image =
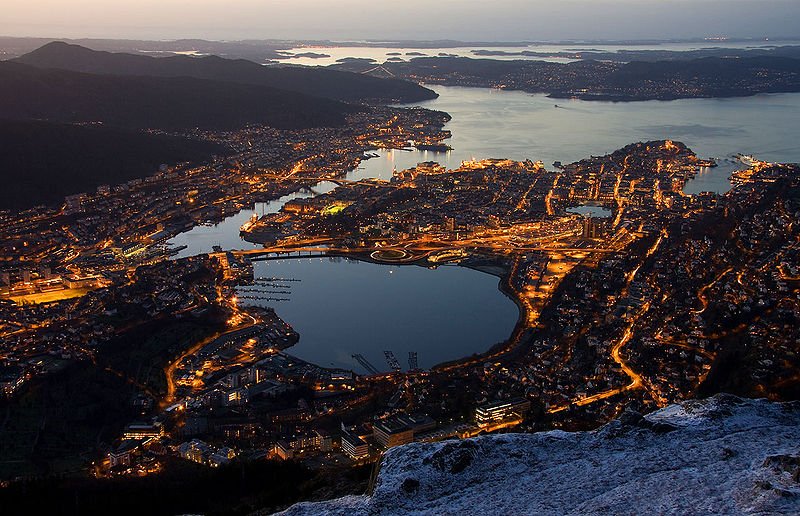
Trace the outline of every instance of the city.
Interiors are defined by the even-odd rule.
[[[458,38],[405,39],[341,39],[321,31],[318,39],[188,39],[100,38],[0,37],[1,119],[0,169],[9,188],[0,195],[0,507],[29,507],[29,513],[96,514],[118,504],[122,513],[201,514],[612,513],[685,513],[696,485],[699,512],[789,514],[797,509],[800,377],[800,160],[794,138],[800,105],[797,38],[704,36],[625,39],[478,39],[479,28]],[[557,494],[528,498],[525,481]]]
[[[264,246],[172,260],[163,242],[183,226],[219,217],[250,199],[268,198],[340,175],[377,145],[401,145],[408,140],[444,138],[442,114],[414,110],[392,115],[387,121],[364,120],[365,134],[294,142],[296,135],[249,130],[225,141],[248,141],[241,154],[205,169],[163,170],[150,181],[124,186],[126,203],[105,189],[67,199],[61,211],[46,215],[20,217],[7,231],[7,254],[21,276],[6,275],[3,390],[9,396],[35,377],[56,373],[72,362],[89,361],[127,385],[129,420],[105,455],[95,460],[96,475],[141,475],[161,471],[160,456],[172,454],[213,467],[244,454],[250,460],[265,456],[333,465],[375,460],[382,449],[410,442],[469,436],[505,428],[584,428],[617,415],[634,400],[642,408],[660,407],[704,387],[720,349],[714,344],[730,330],[766,349],[790,345],[794,338],[760,341],[796,312],[797,241],[790,215],[797,208],[795,167],[754,161],[729,196],[688,196],[682,192],[686,181],[715,162],[699,158],[681,143],[661,141],[630,145],[616,152],[547,170],[542,162],[501,160],[466,162],[453,172],[433,162],[396,172],[391,181],[345,181],[330,193],[285,203],[280,211],[244,225],[245,238]],[[387,356],[392,370],[385,374],[364,360],[365,374],[324,368],[290,356],[299,337],[275,310],[248,306],[247,299],[290,294],[292,278],[255,278],[252,262],[294,254],[342,257],[379,263],[434,267],[453,262],[499,276],[501,289],[520,307],[519,322],[508,340],[480,355],[422,370],[412,363],[405,373],[391,352]],[[745,240],[697,241],[692,237],[709,219],[729,219]],[[791,220],[778,243],[766,237],[785,217]],[[115,227],[124,218],[114,208],[134,210],[140,221]],[[603,218],[569,212],[575,205],[609,213]],[[151,199],[158,181],[169,183],[170,196]],[[723,294],[733,300],[755,300],[752,305],[709,303]],[[761,188],[778,183],[785,185],[777,202]],[[684,312],[694,323],[686,328],[670,323]],[[258,140],[271,150],[281,141],[286,153],[259,152]],[[781,386],[761,384],[766,371],[751,380],[769,393]],[[748,250],[748,261],[734,262],[736,247]],[[44,263],[48,264],[33,270],[21,268],[24,263]],[[671,270],[674,262],[688,263],[686,269]],[[145,346],[130,347],[136,338],[145,338]],[[747,212],[760,215],[744,226]],[[402,133],[401,124],[421,132]],[[213,169],[215,180],[202,180]]]

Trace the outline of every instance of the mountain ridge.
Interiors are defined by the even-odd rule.
[[[235,129],[250,124],[262,124],[284,129],[293,129],[343,125],[347,115],[365,108],[260,85],[222,82],[188,77],[121,76],[91,74],[57,69],[43,69],[13,61],[0,61],[0,112],[5,119],[27,120],[36,119],[64,123],[87,122],[102,122],[108,125],[135,129],[150,128],[177,130],[198,127],[209,129]]]
[[[170,77],[188,77],[240,84],[260,85],[307,95],[347,102],[412,102],[432,99],[438,96],[435,92],[411,82],[397,79],[383,79],[356,73],[314,67],[266,66],[244,59],[228,59],[213,55],[201,57],[184,56],[154,57],[143,55],[92,50],[78,45],[54,41],[12,61],[40,68],[51,68],[103,75]]]

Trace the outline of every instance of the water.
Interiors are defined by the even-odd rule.
[[[351,356],[359,352],[380,371],[390,370],[382,352],[391,349],[404,369],[408,369],[408,351],[418,352],[419,367],[428,368],[439,363],[486,351],[491,345],[507,340],[518,316],[516,305],[498,290],[498,277],[455,266],[443,266],[433,270],[417,266],[387,266],[341,259],[307,258],[256,262],[254,266],[255,277],[294,278],[302,281],[289,283],[291,294],[278,296],[291,301],[267,303],[300,333],[300,341],[287,352],[325,367],[339,367],[366,372]]]
[[[217,224],[196,226],[190,231],[179,234],[167,243],[174,247],[187,246],[174,257],[181,258],[212,252],[214,246],[219,245],[225,250],[258,248],[263,246],[246,242],[240,236],[240,227],[255,214],[260,215],[278,212],[283,205],[290,200],[310,197],[315,195],[307,191],[303,190],[279,198],[267,203],[257,203],[253,206],[225,219]],[[314,193],[323,194],[331,191],[338,185],[328,182],[322,182],[313,187]],[[349,178],[357,174],[353,173],[346,176]]]
[[[741,162],[728,158],[718,160],[718,166],[712,168],[702,167],[696,176],[685,185],[684,192],[692,195],[704,192],[710,192],[723,193],[729,190],[732,186],[728,179],[734,171],[745,168]]]
[[[371,59],[378,63],[382,63],[389,60],[399,60],[407,61],[416,57],[454,56],[481,58],[472,52],[475,49],[506,52],[519,52],[525,50],[545,52],[552,52],[551,46],[545,49],[534,47],[470,47],[448,48],[422,48],[360,47],[310,47],[298,47],[285,51],[288,56],[295,56],[310,52],[328,56],[304,57],[290,57],[278,61],[282,63],[289,63],[294,65],[317,66],[325,66],[336,64],[339,60],[348,58]],[[511,56],[497,55],[489,58],[501,60],[522,59],[534,59],[542,61],[563,62],[570,62],[574,59],[553,57],[543,58],[535,58],[527,56]]]
[[[296,47],[285,51],[289,56],[307,53],[323,54],[329,57],[291,57],[280,62],[310,66],[327,66],[335,63],[340,59],[351,58],[371,59],[381,63],[391,59],[409,60],[420,55],[432,57],[442,55],[479,58],[484,57],[473,53],[474,50],[500,51],[514,53],[524,51],[529,51],[553,54],[563,52],[576,52],[592,50],[598,50],[606,52],[617,52],[623,50],[649,50],[686,51],[711,48],[754,48],[785,45],[796,45],[800,42],[792,40],[785,41],[762,41],[740,42],[721,41],[658,43],[635,45],[615,45],[571,43],[567,44],[536,44],[514,47],[500,47],[470,46],[446,48],[406,48],[355,46],[308,46]],[[574,60],[563,58],[547,58],[528,56],[493,55],[486,57],[497,60],[532,60],[562,62],[569,62]]]
[[[727,177],[741,165],[727,158],[738,152],[773,161],[800,162],[800,148],[794,143],[796,120],[800,119],[800,94],[780,94],[728,99],[697,99],[620,103],[555,100],[539,95],[494,90],[435,86],[440,98],[419,105],[449,112],[453,117],[447,128],[453,131],[452,152],[380,151],[380,157],[364,161],[348,178],[390,178],[394,168],[403,169],[429,159],[455,169],[465,159],[494,157],[541,160],[549,167],[555,160],[567,163],[593,155],[605,154],[636,141],[669,138],[684,142],[702,157],[721,158],[719,167],[705,170],[686,186],[687,193],[706,191],[726,192],[730,187]],[[392,350],[405,369],[408,351],[417,351],[422,367],[480,352],[509,337],[519,311],[498,289],[496,277],[459,267],[442,267],[435,271],[415,266],[398,267],[324,259],[261,262],[256,265],[256,275],[271,277],[291,277],[304,280],[293,284],[289,301],[273,303],[278,313],[301,333],[301,341],[290,352],[319,365],[361,369],[350,356],[359,352],[380,370],[387,370],[382,350]],[[170,244],[190,246],[180,256],[209,252],[217,243],[227,250],[254,247],[239,238],[239,228],[253,213],[276,212],[286,200],[311,194],[298,193],[245,211],[213,227],[200,226],[173,239]],[[576,209],[603,216],[602,208],[584,206]],[[315,186],[316,191],[329,191],[333,184]]]
[[[693,99],[620,103],[573,100],[554,100],[541,95],[487,89],[434,86],[440,98],[417,105],[449,112],[454,119],[446,126],[454,133],[449,143],[455,150],[446,153],[394,151],[379,151],[380,156],[362,164],[366,176],[389,177],[393,168],[404,169],[426,160],[437,161],[450,168],[457,168],[462,160],[488,157],[542,160],[549,168],[554,161],[568,163],[593,155],[603,155],[636,141],[663,139],[682,141],[703,158],[727,158],[737,153],[750,154],[769,161],[800,162],[800,147],[795,143],[796,120],[800,119],[800,94],[773,94],[742,98],[718,99]],[[739,165],[724,164],[697,178],[687,186],[687,193],[698,189],[723,193],[731,187],[726,177]]]
[[[613,214],[612,210],[604,207],[586,203],[584,205],[567,208],[566,212],[599,218],[607,218],[612,216]]]

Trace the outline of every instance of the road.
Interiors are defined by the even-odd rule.
[[[240,310],[232,300],[227,303],[234,311],[234,313],[247,318],[250,322],[216,333],[196,343],[186,350],[177,358],[166,366],[164,370],[167,383],[167,393],[159,405],[163,408],[175,402],[175,394],[176,390],[175,373],[176,369],[185,358],[198,352],[204,347],[225,335],[231,333],[253,326],[259,322],[257,319],[248,313]]]

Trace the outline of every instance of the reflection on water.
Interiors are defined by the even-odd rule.
[[[454,149],[447,153],[392,151],[380,151],[379,156],[362,164],[366,176],[389,177],[393,168],[404,169],[426,160],[436,161],[450,168],[457,168],[462,160],[488,157],[541,160],[549,167],[555,161],[569,163],[593,155],[602,155],[639,140],[670,139],[684,142],[701,157],[723,159],[738,153],[749,154],[769,161],[800,162],[800,148],[794,143],[796,120],[800,118],[800,94],[775,94],[725,99],[692,99],[619,103],[553,99],[540,95],[486,89],[434,86],[440,98],[419,105],[448,112],[454,117],[447,127],[454,133],[449,143]],[[723,192],[730,188],[727,178],[736,167],[724,163],[698,178],[699,186],[687,185],[687,192],[696,190]]]
[[[599,218],[606,218],[611,217],[613,213],[612,210],[600,206],[589,204],[585,204],[580,206],[571,207],[566,210],[567,212],[572,213]]]
[[[454,133],[450,143],[454,150],[447,152],[389,150],[377,151],[378,157],[363,162],[348,178],[376,177],[390,180],[393,169],[403,170],[423,161],[436,161],[450,168],[457,168],[463,160],[491,157],[542,160],[549,168],[554,161],[568,163],[593,155],[605,154],[636,141],[668,138],[684,142],[703,158],[718,158],[720,166],[702,172],[685,186],[687,194],[708,191],[723,193],[731,187],[727,177],[741,165],[725,159],[737,153],[749,154],[769,161],[800,162],[800,148],[794,142],[796,120],[800,119],[800,94],[779,94],[727,99],[693,99],[620,103],[559,100],[559,109],[547,96],[485,89],[435,86],[440,98],[418,104],[448,112],[454,117],[447,127]],[[201,226],[172,240],[172,244],[190,246],[180,254],[186,256],[209,251],[216,243],[227,249],[253,247],[239,238],[239,228],[253,213],[274,212],[291,196],[243,212],[214,227]],[[314,190],[325,192],[334,187],[329,184]]]
[[[512,54],[527,51],[547,54],[584,52],[594,50],[605,52],[616,52],[628,50],[688,51],[709,48],[756,48],[765,46],[798,44],[798,41],[789,41],[751,42],[729,41],[699,42],[667,42],[632,45],[587,44],[577,43],[556,44],[540,43],[510,47],[471,46],[436,48],[406,48],[363,46],[305,46],[292,48],[284,52],[286,56],[294,56],[281,62],[309,66],[327,66],[345,58],[370,59],[380,63],[390,60],[407,61],[416,57],[454,56],[478,58],[482,57],[477,51],[491,51],[499,53],[489,57],[495,60],[531,60],[561,62],[569,62],[573,59],[516,55]]]
[[[436,161],[450,168],[457,168],[462,160],[492,157],[541,160],[548,166],[555,161],[567,163],[593,155],[605,154],[636,141],[668,138],[684,142],[701,156],[719,158],[721,166],[703,171],[685,187],[688,194],[704,191],[726,192],[730,187],[727,177],[740,165],[725,158],[739,152],[772,161],[800,162],[800,147],[795,146],[793,129],[800,116],[800,94],[782,94],[730,99],[702,99],[616,103],[559,100],[558,109],[548,97],[517,92],[436,86],[440,98],[419,105],[450,112],[453,151],[445,153],[394,150],[377,152],[380,156],[363,162],[348,178],[391,178],[392,170],[409,168],[422,161]],[[515,305],[497,290],[497,278],[460,267],[442,267],[436,271],[413,266],[393,267],[355,262],[305,259],[262,262],[256,265],[256,276],[297,278],[288,301],[275,303],[277,312],[298,330],[302,339],[290,352],[320,365],[352,368],[363,371],[350,356],[361,352],[378,370],[387,370],[382,350],[391,350],[404,365],[409,351],[417,351],[422,367],[480,352],[509,337],[518,314]],[[239,238],[239,227],[254,213],[275,213],[288,199],[312,195],[300,193],[248,209],[214,226],[200,226],[173,239],[170,244],[189,246],[180,256],[209,252],[214,244],[230,250],[253,247]],[[578,209],[603,217],[603,208],[583,206]],[[331,191],[333,184],[315,186],[315,191]]]
[[[443,266],[435,270],[414,266],[387,266],[341,259],[314,258],[275,260],[255,263],[255,277],[300,279],[287,284],[291,294],[280,296],[291,300],[271,303],[278,313],[300,333],[300,342],[287,352],[324,367],[341,367],[365,372],[351,356],[359,352],[380,371],[389,370],[382,351],[391,350],[406,370],[409,351],[417,351],[420,367],[427,368],[442,362],[486,351],[489,347],[508,338],[517,320],[518,310],[515,304],[498,290],[498,278],[486,274],[457,266]]]
[[[174,247],[187,246],[175,258],[182,258],[199,254],[212,252],[214,246],[220,245],[224,250],[257,248],[262,246],[247,242],[240,237],[240,227],[255,214],[260,216],[264,214],[275,213],[287,202],[294,199],[307,198],[317,194],[323,194],[331,191],[338,185],[328,182],[322,182],[313,187],[314,194],[306,190],[302,190],[282,197],[267,203],[257,203],[252,207],[227,218],[217,224],[196,226],[191,230],[181,234],[170,240],[168,244]]]
[[[718,166],[712,168],[702,167],[694,179],[688,182],[684,189],[685,193],[694,195],[704,192],[710,192],[723,193],[732,187],[728,179],[734,171],[743,169],[747,167],[741,163],[730,158],[718,159]]]

